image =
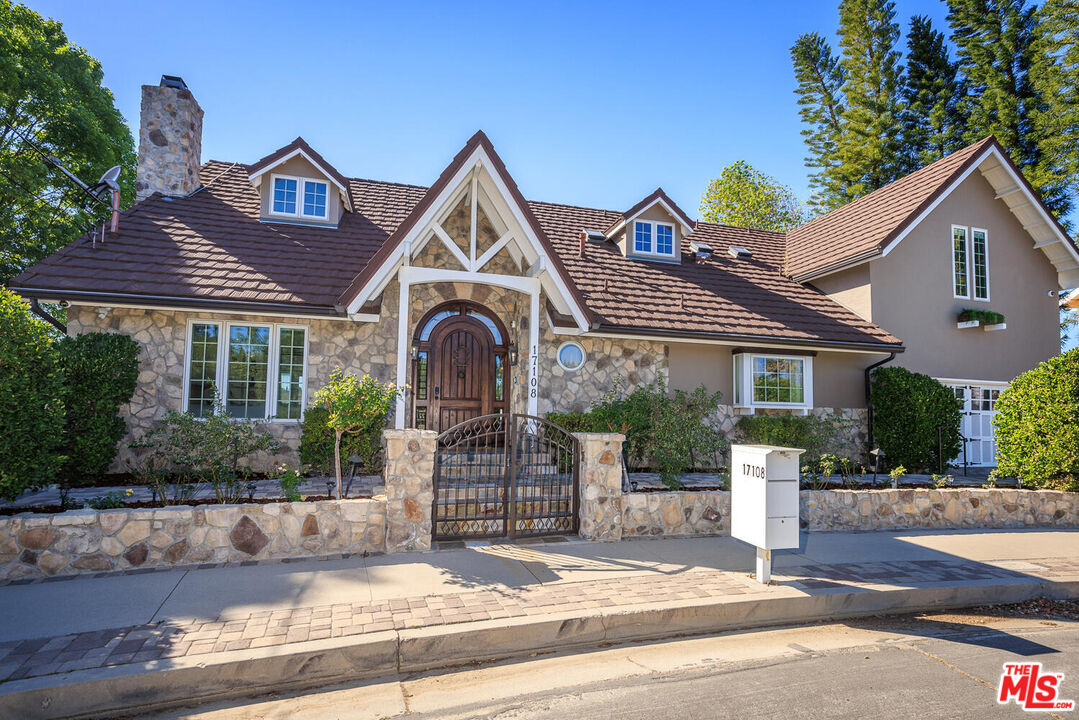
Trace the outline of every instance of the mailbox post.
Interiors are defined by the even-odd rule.
[[[799,502],[800,456],[805,450],[763,445],[731,445],[731,535],[756,547],[756,576],[759,582],[768,584],[771,573],[771,551],[775,549],[797,548],[799,544]]]

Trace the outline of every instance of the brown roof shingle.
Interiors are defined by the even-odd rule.
[[[881,251],[897,236],[988,148],[996,144],[996,140],[990,136],[849,203],[787,233],[785,273],[799,280],[819,271],[840,267],[849,262],[874,256]]]
[[[345,213],[338,228],[260,222],[258,191],[250,184],[246,165],[210,161],[202,167],[203,189],[187,197],[173,199],[155,195],[122,214],[119,233],[94,247],[89,237],[81,238],[11,281],[10,286],[28,297],[87,297],[97,301],[155,303],[155,299],[187,306],[216,307],[220,304],[275,304],[278,311],[326,315],[341,314],[342,297],[368,267],[429,190],[423,187],[349,178],[355,212]],[[702,266],[694,263],[692,254],[684,252],[682,264],[652,262],[624,257],[614,244],[587,244],[584,257],[579,256],[579,231],[612,225],[622,212],[529,201],[531,212],[598,330],[607,332],[724,337],[805,344],[900,348],[899,340],[810,288],[782,276],[784,235],[698,222],[693,237],[716,248],[716,254]],[[735,260],[724,253],[727,245],[747,246],[754,256]]]

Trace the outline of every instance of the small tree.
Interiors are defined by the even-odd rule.
[[[740,160],[722,169],[719,177],[710,181],[703,197],[700,208],[705,221],[756,229],[778,231],[787,231],[805,222],[805,212],[791,189],[768,175],[755,169],[745,161]]]
[[[341,442],[344,434],[360,433],[381,425],[403,391],[392,383],[388,384],[381,383],[368,375],[359,378],[338,368],[331,374],[329,383],[314,394],[315,403],[326,408],[329,412],[327,423],[335,433],[334,456],[338,499],[343,498],[341,462]]]
[[[63,461],[61,452],[64,418],[64,388],[55,343],[51,340],[45,324],[30,316],[26,306],[14,293],[0,287],[0,496],[11,501],[26,489],[40,487],[53,481]]]

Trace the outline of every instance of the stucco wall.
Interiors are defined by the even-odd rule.
[[[872,292],[870,268],[870,264],[864,264],[814,280],[811,284],[826,294],[833,300],[868,321],[873,322]]]
[[[1057,301],[1046,292],[1057,287],[1056,271],[1040,250],[1033,249],[1031,239],[980,173],[974,172],[887,256],[871,263],[873,321],[903,340],[907,348],[894,363],[936,377],[1007,381],[1060,351]],[[990,302],[953,298],[951,251],[952,224],[987,229]],[[987,332],[981,328],[956,329],[957,313],[964,307],[980,308],[1004,313],[1008,327],[1005,331]]]

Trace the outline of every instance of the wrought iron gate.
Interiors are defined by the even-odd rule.
[[[576,533],[578,528],[579,484],[579,444],[576,438],[560,426],[538,417],[520,414],[495,414],[473,418],[442,432],[438,437],[434,474],[433,530],[435,539],[521,537]]]

